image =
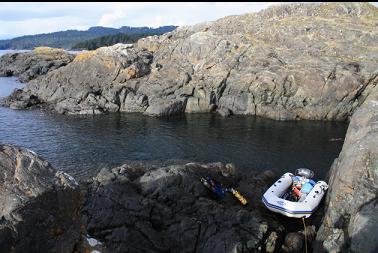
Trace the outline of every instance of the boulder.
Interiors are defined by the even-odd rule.
[[[162,100],[154,101],[149,103],[149,106],[145,112],[145,114],[152,116],[169,116],[177,114],[182,114],[185,110],[186,100],[184,99],[180,99],[178,100],[171,100],[165,101],[167,100]]]
[[[304,231],[305,230],[302,230],[294,232],[290,232],[285,235],[284,242],[281,249],[282,252],[294,253],[311,252],[312,247],[311,247],[316,235],[316,228],[313,224],[312,226],[306,226],[306,235]],[[306,239],[307,241],[307,245],[306,244]]]
[[[33,252],[37,253],[42,252],[71,253],[80,236],[80,210],[82,201],[79,188],[77,182],[70,176],[64,172],[55,170],[51,165],[33,152],[29,150],[9,145],[2,144],[0,147],[0,190],[0,248],[2,253],[12,252]]]
[[[329,252],[369,252],[373,253],[378,251],[378,217],[377,215],[378,207],[377,195],[378,191],[378,86],[375,86],[368,97],[353,115],[348,129],[342,150],[338,158],[333,163],[330,174],[329,187],[326,202],[326,213],[316,239],[321,242],[323,249]]]
[[[221,107],[223,108],[219,108],[216,112],[221,116],[225,118],[230,117],[228,116],[232,115],[232,111],[227,108]]]

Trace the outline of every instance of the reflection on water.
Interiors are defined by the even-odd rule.
[[[79,177],[93,173],[103,167],[110,167],[119,165],[128,160],[159,160],[164,161],[168,159],[203,162],[231,162],[243,170],[258,170],[273,169],[280,174],[287,171],[292,171],[299,167],[307,167],[314,170],[317,178],[323,178],[334,160],[340,152],[348,123],[341,122],[293,121],[285,122],[277,121],[251,116],[234,116],[229,119],[224,119],[208,114],[196,114],[164,119],[154,118],[135,113],[119,113],[91,116],[62,115],[34,110],[27,110],[19,111],[0,107],[0,142],[17,144],[33,150],[40,154],[55,166]],[[0,78],[0,96],[4,96],[9,87],[16,85],[14,79]]]
[[[15,77],[7,77],[9,78],[0,77],[0,99],[10,94],[14,89],[23,87],[23,84],[17,82],[17,78]]]

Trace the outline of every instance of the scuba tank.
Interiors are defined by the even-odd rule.
[[[236,190],[232,188],[230,190],[235,197],[243,204],[241,205],[245,205],[247,204],[247,200]]]

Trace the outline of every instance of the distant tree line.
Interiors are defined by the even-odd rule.
[[[9,49],[32,49],[41,46],[47,46],[57,48],[71,49],[81,42],[109,35],[120,36],[119,33],[130,35],[134,35],[130,41],[135,40],[135,38],[139,37],[143,34],[145,36],[157,34],[162,34],[174,30],[177,26],[164,26],[156,28],[144,27],[132,27],[124,26],[120,28],[111,28],[98,26],[96,27],[92,27],[85,31],[71,30],[57,32],[32,35],[28,35],[6,40],[0,40],[0,50]],[[127,41],[125,37],[123,41]],[[111,40],[109,39],[109,44]]]
[[[162,33],[157,33],[153,34],[149,33],[131,34],[119,33],[117,34],[104,36],[93,39],[80,42],[73,46],[72,49],[77,50],[85,49],[88,50],[94,50],[100,47],[107,46],[111,46],[118,43],[123,43],[127,44],[134,43],[141,38],[142,38],[153,35],[159,35]]]

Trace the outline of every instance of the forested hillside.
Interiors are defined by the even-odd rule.
[[[162,34],[174,30],[177,26],[164,26],[156,28],[144,27],[132,27],[124,26],[118,29],[116,28],[111,28],[103,27],[97,26],[99,27],[92,27],[86,31],[72,30],[63,31],[50,33],[39,34],[35,35],[28,35],[6,40],[0,40],[0,50],[7,49],[32,49],[35,47],[43,46],[47,46],[57,48],[71,49],[75,45],[80,42],[108,35],[113,35],[117,34],[122,33],[130,35],[135,34],[145,34],[149,35],[158,34]]]
[[[120,33],[113,35],[109,35],[103,36],[89,40],[84,41],[78,43],[71,48],[76,50],[79,49],[94,50],[100,47],[105,46],[111,46],[118,43],[126,43],[124,44],[132,43],[136,42],[138,39],[152,35],[158,35],[163,34],[162,32],[156,33],[142,33],[130,34]]]

